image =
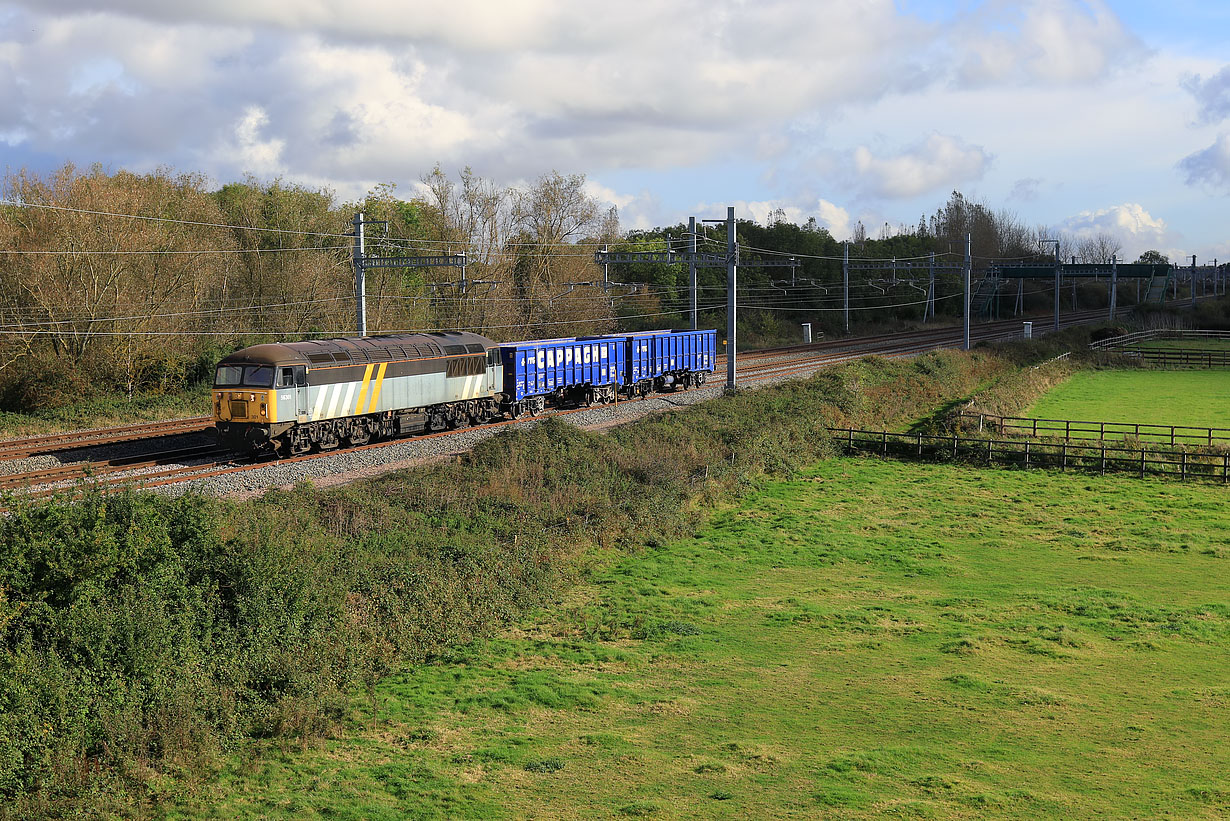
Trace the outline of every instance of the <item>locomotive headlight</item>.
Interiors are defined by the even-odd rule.
[[[255,401],[256,397],[254,393],[250,393],[249,396],[249,401]]]
[[[261,403],[260,408],[260,415],[265,418],[268,414],[268,407],[266,403]]]

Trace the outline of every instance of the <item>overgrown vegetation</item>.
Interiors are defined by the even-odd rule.
[[[243,504],[139,495],[90,495],[76,504],[7,502],[13,512],[0,523],[0,715],[0,815],[70,815],[91,811],[127,814],[144,803],[164,801],[210,770],[219,754],[254,736],[292,742],[323,734],[341,718],[352,694],[372,690],[387,672],[489,631],[547,600],[606,554],[681,536],[696,524],[695,506],[749,487],[765,475],[790,476],[828,453],[826,424],[897,424],[953,399],[1010,366],[993,356],[938,353],[903,362],[870,359],[823,372],[811,380],[729,397],[595,436],[550,419],[528,432],[506,433],[488,441],[463,460],[325,493],[306,486]]]

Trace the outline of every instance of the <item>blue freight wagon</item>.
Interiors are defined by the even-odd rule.
[[[716,356],[716,330],[661,330],[618,335],[618,337],[597,337],[602,339],[617,338],[621,340],[625,358],[621,365],[619,385],[626,394],[643,396],[653,391],[677,387],[687,388],[704,383],[707,374],[714,372]]]
[[[615,400],[617,388],[623,368],[624,341],[617,337],[596,337],[587,339],[568,338],[507,343],[499,346],[503,375],[502,408],[514,418],[524,414],[535,415],[544,411],[547,404],[590,404]]]

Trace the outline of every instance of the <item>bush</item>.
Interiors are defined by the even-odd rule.
[[[1129,331],[1125,326],[1119,325],[1114,326],[1104,326],[1094,329],[1089,336],[1090,342],[1098,342],[1126,335]]]
[[[81,370],[64,359],[50,354],[33,354],[18,358],[0,373],[0,410],[23,413],[66,407],[80,400],[82,396],[90,394],[89,379]]]

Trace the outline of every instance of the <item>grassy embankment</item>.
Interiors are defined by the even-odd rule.
[[[1230,750],[1225,743],[1226,666],[1230,659],[1230,548],[1223,535],[1230,526],[1222,488],[861,460],[831,460],[734,504],[691,536],[625,559],[496,638],[476,642],[389,677],[376,688],[377,716],[366,702],[353,703],[348,733],[302,752],[234,758],[213,790],[182,806],[188,816],[220,818],[584,817],[725,818],[1223,817],[1230,809]]]
[[[746,491],[766,476],[788,476],[828,454],[825,424],[897,425],[971,392],[1010,365],[990,355],[941,353],[902,362],[867,360],[823,372],[809,381],[760,390],[631,424],[605,435],[586,434],[557,421],[489,440],[464,459],[324,493],[307,486],[240,505],[195,498],[93,495],[76,504],[4,502],[14,510],[0,525],[0,816],[43,817],[99,813],[126,816],[187,797],[223,756],[264,737],[276,745],[308,743],[343,721],[356,694],[368,695],[389,672],[488,633],[558,595],[594,567],[630,550],[690,533],[707,505]]]
[[[1074,373],[1065,381],[1050,389],[1021,414],[1026,417],[1230,428],[1230,370],[1132,370],[1082,370]]]

